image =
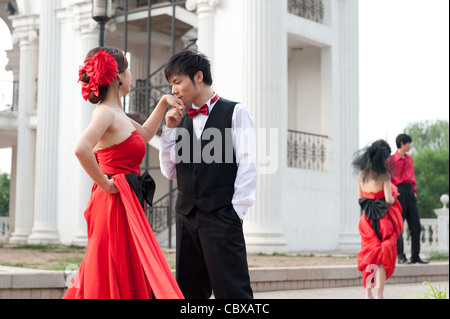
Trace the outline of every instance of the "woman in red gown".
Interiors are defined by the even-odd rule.
[[[64,297],[69,298],[107,299],[112,298],[144,298],[173,299],[184,298],[164,257],[143,211],[143,198],[150,202],[154,192],[154,182],[148,174],[140,175],[140,165],[146,151],[146,143],[154,136],[168,105],[184,110],[182,101],[169,95],[163,97],[152,114],[142,126],[128,118],[121,105],[122,96],[129,93],[131,80],[127,59],[120,50],[107,47],[101,47],[90,50],[79,72],[83,98],[97,105],[90,123],[75,146],[75,153],[84,169],[95,182],[84,215],[87,222],[88,242],[84,258]]]
[[[401,216],[402,208],[397,200],[398,192],[396,187],[391,182],[390,172],[394,173],[394,169],[386,167],[387,160],[390,156],[391,150],[387,142],[383,140],[378,140],[371,145],[359,151],[356,155],[352,165],[359,171],[358,180],[358,188],[359,202],[363,212],[358,226],[361,237],[361,250],[358,254],[358,268],[362,273],[363,283],[366,293],[366,298],[373,299],[371,288],[378,287],[376,298],[383,298],[385,282],[394,272],[397,252],[396,241],[403,229],[403,220]]]

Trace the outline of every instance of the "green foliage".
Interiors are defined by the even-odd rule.
[[[10,186],[10,179],[8,173],[4,173],[0,175],[0,217],[10,216],[9,215],[9,206]]]
[[[434,151],[430,149],[425,150],[420,152],[415,156],[414,161],[417,184],[417,188],[418,194],[417,199],[420,213],[422,218],[435,218],[434,209],[442,207],[440,200],[440,195],[449,193],[449,151],[444,149]]]
[[[429,257],[428,260],[433,261],[448,261],[449,259],[449,254],[445,252],[433,251],[429,253]]]
[[[433,122],[429,121],[419,122],[410,124],[405,130],[405,133],[411,136],[413,141],[412,146],[410,153],[413,157],[414,156],[424,150],[428,149],[437,151],[438,150],[449,150],[449,122],[445,120],[437,120]]]
[[[412,142],[411,154],[413,158],[417,184],[417,195],[419,211],[421,218],[435,218],[434,209],[442,207],[440,200],[440,195],[449,193],[449,125],[448,121],[438,120],[434,122],[427,121],[411,124],[405,129],[405,133],[411,136]]]
[[[38,250],[44,252],[65,253],[74,253],[85,252],[86,247],[82,246],[72,245],[67,246],[63,245],[53,244],[24,244],[20,245],[16,245],[11,247],[13,249],[21,249]]]
[[[440,285],[437,287],[431,286],[433,285],[426,281],[424,282],[423,283],[422,288],[427,286],[427,291],[422,294],[411,297],[414,299],[448,299],[448,290],[446,286],[441,290]]]

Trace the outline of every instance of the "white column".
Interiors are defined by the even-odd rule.
[[[339,123],[340,127],[340,144],[339,148],[340,160],[339,172],[340,174],[340,223],[339,249],[349,251],[358,251],[360,248],[360,236],[358,230],[358,223],[360,215],[360,210],[357,201],[357,189],[356,180],[352,172],[351,163],[353,154],[359,148],[359,129],[357,123],[359,123],[359,97],[358,93],[359,81],[358,65],[359,61],[358,40],[358,18],[358,4],[357,0],[350,0],[348,1],[338,1],[339,15],[339,49],[340,97],[339,101],[340,119]]]
[[[59,102],[59,26],[56,17],[56,10],[60,0],[41,1],[40,14],[39,69],[37,124],[36,149],[35,215],[32,233],[29,238],[29,243],[55,243],[59,241],[57,226],[57,203],[58,197],[57,172],[58,164],[56,148],[58,144],[58,108],[62,107]]]
[[[285,154],[284,142],[279,144],[278,137],[286,136],[279,130],[286,130],[284,122],[278,108],[283,107],[283,101],[287,100],[285,87],[286,81],[282,76],[287,73],[286,66],[287,62],[286,35],[281,22],[286,9],[286,1],[262,0],[244,0],[243,5],[243,42],[242,46],[243,58],[243,91],[242,100],[254,117],[257,136],[257,157],[269,148],[265,145],[276,145],[275,150],[280,154],[270,154],[278,159]],[[279,171],[276,167],[272,169],[259,165],[260,174],[257,187],[255,206],[248,212],[244,225],[247,248],[249,252],[282,252],[287,250],[287,245],[281,225],[282,212],[280,211],[281,203],[281,181]],[[260,163],[262,156],[256,160]],[[271,133],[270,128],[276,129]],[[277,165],[273,161],[270,165]]]
[[[90,1],[77,6],[74,18],[75,26],[81,33],[81,56],[79,56],[80,65],[84,61],[86,54],[92,49],[98,46],[98,40],[99,34],[97,28],[97,23],[91,18],[91,10],[92,2]],[[84,212],[91,193],[93,182],[92,180],[82,168],[78,163],[77,170],[79,177],[77,206],[78,222],[76,235],[73,239],[73,244],[86,246],[87,242],[87,226],[84,216]],[[78,109],[80,120],[80,124],[76,133],[78,138],[88,125],[91,119],[91,114],[95,106],[88,102],[86,102],[81,96],[81,87],[77,87],[79,104]]]
[[[208,57],[210,61],[214,61],[214,54],[213,50],[214,46],[214,13],[215,7],[219,5],[220,0],[187,0],[186,4],[186,8],[191,11],[196,10],[198,17],[198,38],[197,42],[198,46],[198,50],[204,54]]]
[[[14,227],[14,231],[9,241],[12,243],[26,243],[30,234],[33,221],[34,203],[35,145],[35,130],[29,127],[29,122],[30,116],[36,107],[36,89],[38,58],[38,35],[37,31],[38,23],[38,16],[34,15],[29,15],[25,16],[11,16],[13,30],[13,42],[20,45],[19,95],[18,100],[18,139],[17,143],[16,168],[15,214]]]

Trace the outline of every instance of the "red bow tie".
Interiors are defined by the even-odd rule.
[[[209,110],[207,105],[205,104],[199,109],[197,109],[189,108],[188,111],[189,116],[193,119],[195,117],[200,113],[206,115],[210,114],[209,113]]]
[[[200,108],[198,109],[189,108],[188,111],[189,116],[193,119],[195,117],[200,113],[206,115],[210,114],[209,113],[209,109],[207,103]],[[210,103],[211,104],[215,103],[219,98],[218,94],[216,94],[212,99]]]

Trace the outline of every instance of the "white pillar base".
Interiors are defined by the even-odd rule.
[[[86,235],[84,234],[77,234],[72,241],[72,243],[73,245],[86,247],[88,242],[88,239]]]
[[[24,244],[28,243],[28,239],[30,235],[30,233],[21,233],[16,230],[10,237],[8,242],[11,244]]]
[[[266,231],[268,232],[244,232],[246,244],[248,254],[249,253],[266,253],[270,254],[275,252],[280,253],[285,253],[288,251],[287,247],[287,243],[284,237],[283,232],[279,232],[271,231],[273,232]]]
[[[56,230],[52,229],[37,229],[32,231],[32,233],[28,238],[28,243],[33,244],[58,244],[60,243],[59,236]]]
[[[342,251],[349,252],[353,252],[358,253],[361,249],[361,243],[360,245],[361,239],[360,234],[356,231],[341,231],[338,244],[339,245],[338,249]]]

